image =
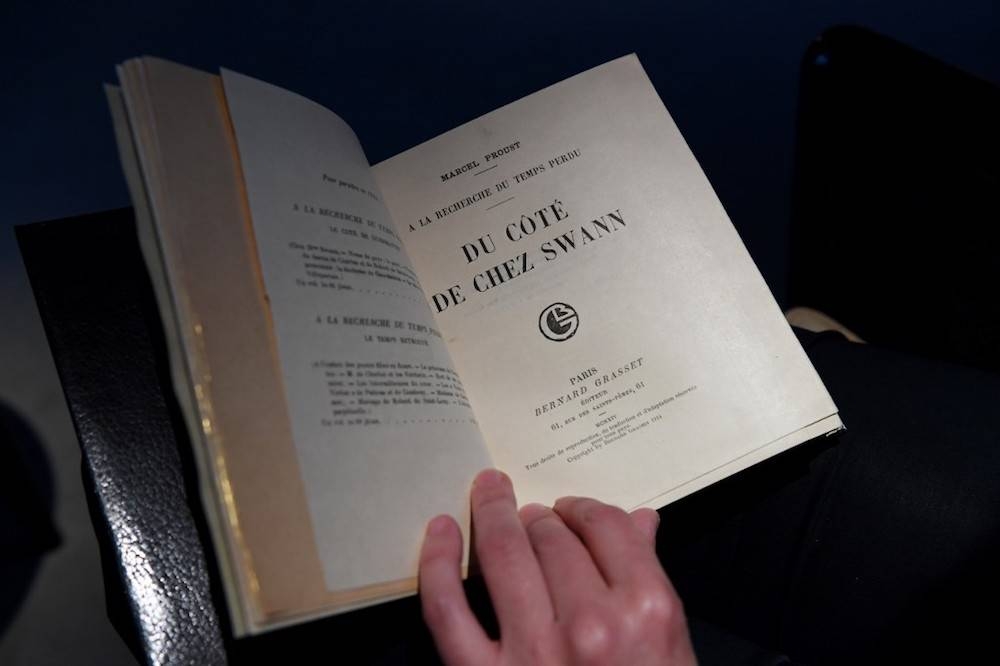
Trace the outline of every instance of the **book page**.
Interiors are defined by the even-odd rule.
[[[520,501],[550,503],[561,495],[589,495],[627,507],[663,504],[810,437],[841,427],[835,407],[786,322],[710,186],[634,55],[589,71],[501,108],[372,168],[464,382],[495,463],[513,477]]]
[[[467,489],[475,472],[488,464],[484,445],[463,389],[409,261],[392,226],[359,143],[347,125],[331,112],[297,95],[233,72],[223,71],[225,93],[236,136],[266,293],[269,300],[295,443],[327,587],[336,590],[414,576],[425,523],[437,513],[467,515]]]

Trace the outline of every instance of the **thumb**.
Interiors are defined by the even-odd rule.
[[[640,508],[633,511],[629,514],[633,524],[640,532],[651,547],[655,549],[656,539],[656,534],[660,521],[659,514],[655,510],[648,508]]]

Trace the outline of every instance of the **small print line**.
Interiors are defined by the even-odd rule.
[[[477,176],[488,171],[493,169],[500,165],[496,164],[493,164],[495,165],[486,168],[474,173],[473,176]]]
[[[486,208],[486,210],[490,210],[494,208],[512,200],[517,197],[512,196],[493,205]]]

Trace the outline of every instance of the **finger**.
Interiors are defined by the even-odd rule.
[[[438,516],[428,524],[420,555],[419,572],[419,590],[423,616],[443,660],[448,663],[473,663],[497,650],[496,644],[489,639],[470,609],[461,581],[462,535],[456,522],[449,516]]]
[[[554,508],[567,526],[577,534],[589,551],[608,584],[612,586],[663,577],[663,572],[645,536],[635,527],[630,516],[621,509],[587,498],[566,497],[557,501]]]
[[[658,512],[653,509],[647,508],[638,508],[629,513],[633,524],[640,532],[644,537],[649,545],[655,550],[656,542],[656,534],[659,526],[660,520]]]
[[[481,569],[500,627],[502,636],[528,637],[551,623],[554,613],[541,570],[516,510],[516,502],[511,482],[507,476],[497,470],[486,470],[478,475],[474,481],[471,494],[475,547]]]
[[[538,559],[553,605],[557,619],[572,617],[575,609],[581,604],[601,593],[606,593],[608,588],[592,557],[578,537],[573,534],[554,511],[539,504],[531,504],[521,508],[519,513],[533,549]]]

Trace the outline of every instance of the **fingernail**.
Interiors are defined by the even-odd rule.
[[[557,499],[553,506],[555,508],[560,506],[564,506],[567,504],[577,500],[578,498],[574,496],[564,496]]]
[[[544,505],[539,503],[529,503],[520,508],[519,512],[522,519],[523,520],[530,523],[542,516],[549,513],[550,509]]]
[[[446,532],[450,527],[451,517],[445,514],[434,517],[427,525],[426,532],[427,536],[437,536]]]
[[[503,484],[508,481],[507,476],[501,471],[494,469],[488,469],[480,472],[476,477],[473,483],[474,486],[485,487],[491,487]]]

